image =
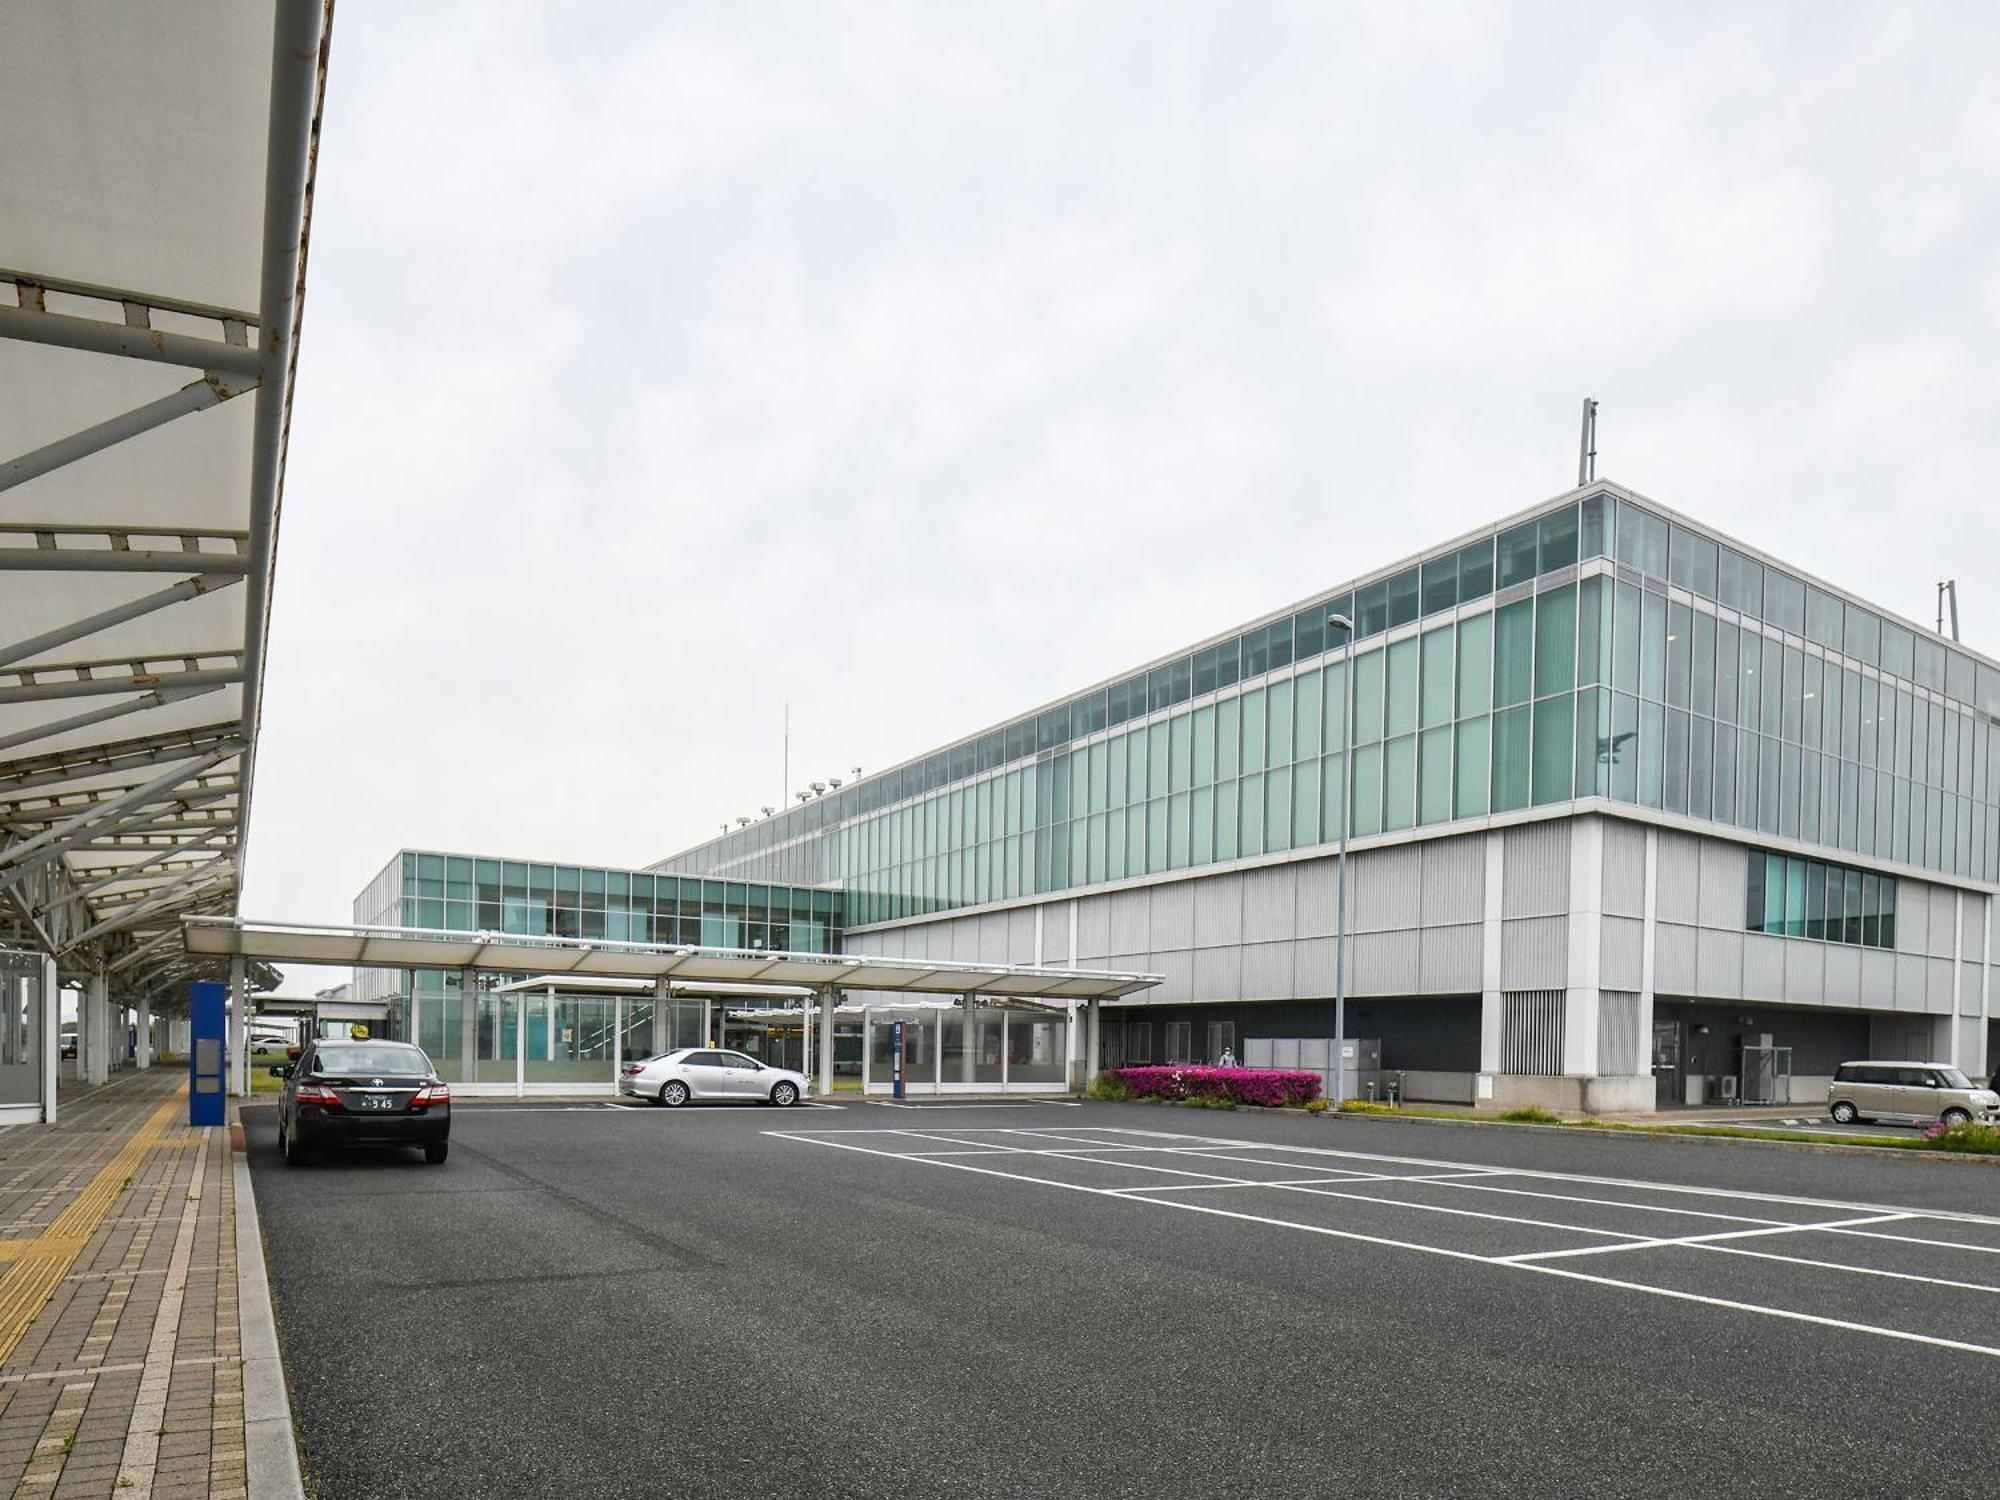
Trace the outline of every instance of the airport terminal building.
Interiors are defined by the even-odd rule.
[[[1614,484],[1595,483],[1296,605],[660,861],[650,875],[837,894],[847,949],[892,957],[1098,966],[1164,975],[1157,989],[1102,1011],[1103,1061],[1206,1060],[1333,1034],[1336,842],[1349,820],[1348,1035],[1373,1039],[1414,1098],[1624,1110],[1724,1098],[1810,1098],[1842,1059],[1871,1055],[1939,1058],[1981,1074],[1994,1058],[1993,899],[2000,876],[2000,665]]]

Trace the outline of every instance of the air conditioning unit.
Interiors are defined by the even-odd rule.
[[[1735,1075],[1721,1075],[1718,1081],[1720,1097],[1724,1102],[1733,1103],[1738,1099],[1739,1091],[1739,1078]]]

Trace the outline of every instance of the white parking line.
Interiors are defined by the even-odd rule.
[[[1605,1276],[1547,1262],[1580,1254],[1682,1246],[1835,1270],[1875,1271],[1743,1249],[1719,1241],[1797,1232],[1841,1233],[1920,1244],[1928,1242],[1859,1226],[1931,1218],[2000,1228],[1992,1217],[1870,1205],[1843,1204],[1790,1196],[1540,1172],[1517,1173],[1539,1179],[1847,1210],[1860,1217],[1800,1224],[1757,1221],[1757,1228],[1706,1235],[1665,1238],[1398,1201],[1297,1180],[1270,1182],[1217,1177],[1211,1182],[1117,1188],[1094,1187],[923,1153],[903,1152],[829,1136],[904,1134],[884,1131],[764,1132],[773,1138],[1073,1192],[1479,1264],[1505,1271],[1525,1272],[1764,1317],[1954,1351],[2000,1357],[1998,1346]],[[1266,1188],[1400,1208],[1531,1225],[1567,1233],[1604,1236],[1628,1243],[1508,1256],[1494,1256],[1335,1227],[1225,1209],[1162,1193],[1226,1188]],[[1257,1143],[1105,1128],[1101,1132],[1189,1142],[1188,1155],[1209,1148],[1262,1150],[1462,1169],[1479,1176],[1494,1170],[1480,1164],[1437,1162],[1311,1148],[1269,1147]],[[1166,1175],[1197,1175],[1174,1168],[1070,1152],[1000,1151],[988,1154],[1062,1158]],[[1885,1271],[1894,1279],[1976,1291],[2000,1291],[2000,1287]],[[1475,1187],[1452,1172],[1445,1174],[1449,1186]],[[1935,1242],[1954,1249],[1995,1249],[1947,1242]],[[1639,1209],[1648,1205],[1605,1202],[1602,1206]]]

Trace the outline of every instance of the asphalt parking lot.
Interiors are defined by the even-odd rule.
[[[1253,1489],[1263,1494],[1909,1495],[1991,1471],[1990,1385],[2000,1373],[2000,1167],[1647,1137],[1640,1139],[1116,1105],[886,1108],[856,1103],[840,1110],[459,1107],[449,1165],[364,1155],[289,1171],[276,1159],[272,1110],[244,1111],[301,1451],[317,1497],[671,1494],[1098,1496]]]

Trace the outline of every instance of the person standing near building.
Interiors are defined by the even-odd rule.
[[[1233,1068],[1237,1066],[1235,1055],[1232,1047],[1226,1045],[1223,1050],[1218,1060],[1218,1066],[1225,1068]]]

